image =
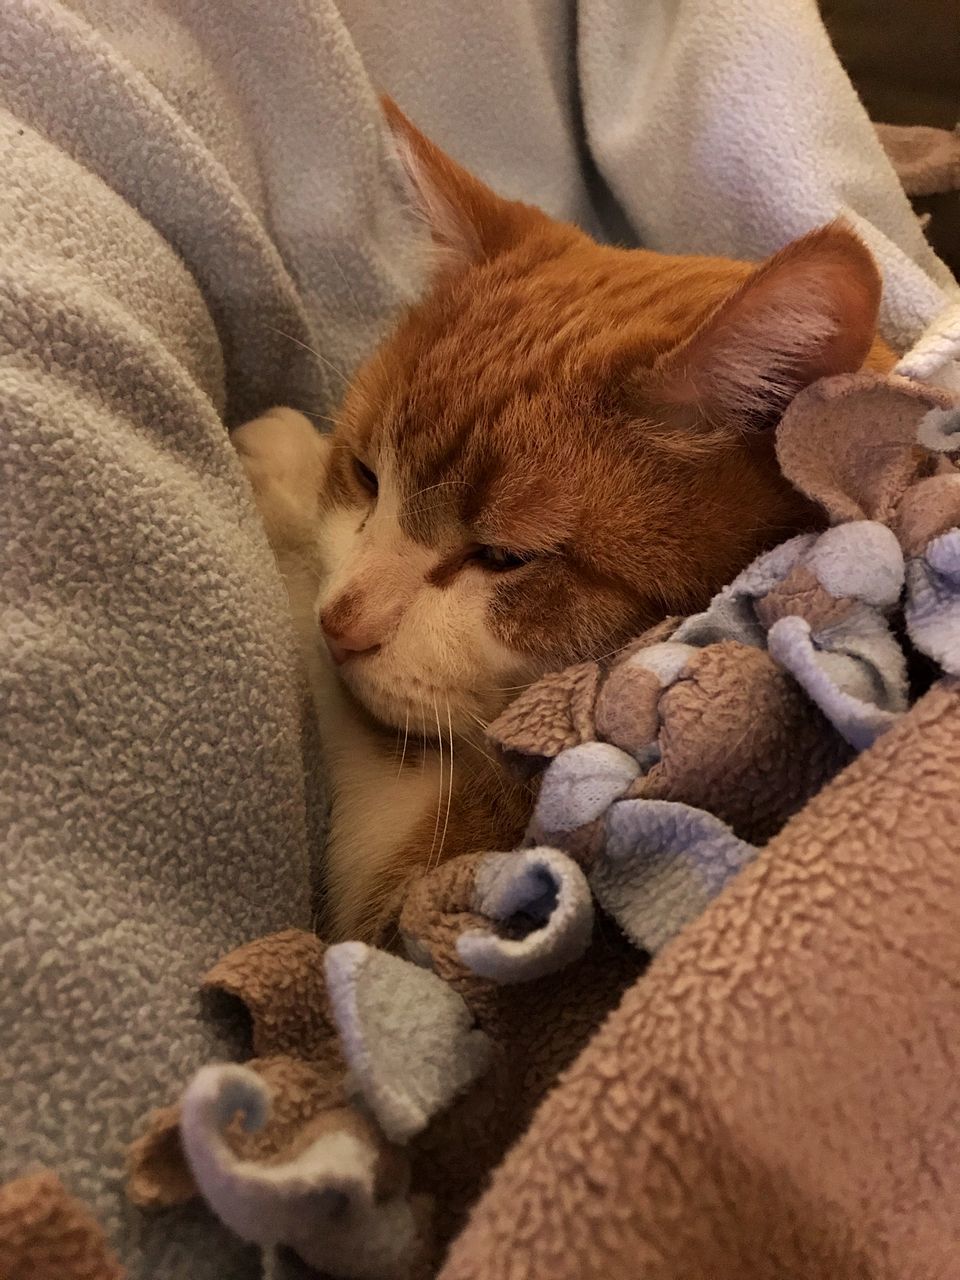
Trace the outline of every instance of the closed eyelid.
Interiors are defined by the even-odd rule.
[[[465,563],[471,552],[471,546],[466,546],[446,556],[426,574],[425,580],[428,584],[439,588],[443,588],[451,583]]]
[[[449,585],[466,563],[470,561],[477,552],[491,545],[478,542],[471,542],[446,556],[425,575],[425,581],[430,585],[442,588]],[[531,563],[560,554],[562,548],[556,547],[547,551],[511,549],[521,556],[528,557]]]
[[[473,532],[472,550],[485,546],[499,547],[522,556],[533,558],[539,558],[561,554],[565,548],[566,540],[561,538],[553,539],[512,537],[493,529],[478,529]]]

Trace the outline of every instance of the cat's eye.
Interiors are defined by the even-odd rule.
[[[378,479],[376,473],[359,459],[354,455],[353,462],[354,473],[358,481],[364,489],[372,495],[376,496],[378,492]]]
[[[488,545],[481,545],[473,550],[467,558],[471,561],[490,571],[501,572],[519,568],[531,562],[534,557],[532,553],[515,552],[503,547]]]

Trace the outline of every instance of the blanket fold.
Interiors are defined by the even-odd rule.
[[[442,1280],[551,1276],[552,1280],[674,1280],[734,1275],[750,1280],[802,1275],[810,1280],[931,1280],[951,1274],[960,1248],[960,1103],[953,1048],[959,1028],[956,993],[960,931],[956,833],[960,817],[956,788],[942,782],[960,767],[960,691],[951,679],[941,684],[795,817],[701,918],[667,947],[594,1038],[497,1173],[441,1272]]]

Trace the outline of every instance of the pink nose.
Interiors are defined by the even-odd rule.
[[[381,647],[369,634],[365,634],[360,628],[342,628],[325,613],[320,616],[320,623],[331,658],[336,665],[341,665],[350,658],[373,653]]]

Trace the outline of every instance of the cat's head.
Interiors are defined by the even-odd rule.
[[[719,259],[669,257],[602,246],[535,209],[503,200],[449,159],[386,104],[413,200],[439,248],[433,284],[353,380],[339,415],[324,501],[323,552],[330,572],[316,611],[343,679],[362,704],[383,723],[424,731],[468,730],[498,712],[513,690],[548,670],[610,651],[665,615],[697,609],[760,551],[812,521],[812,512],[778,474],[771,430],[794,393],[819,376],[857,370],[873,345],[881,282],[867,250],[846,228],[831,226],[797,241],[758,268]]]

